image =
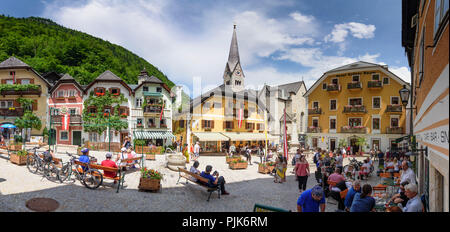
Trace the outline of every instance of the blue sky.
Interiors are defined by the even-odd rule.
[[[283,84],[304,79],[308,88],[327,70],[360,60],[387,65],[392,72],[409,82],[409,71],[401,42],[401,1],[383,0],[360,1],[354,0],[318,0],[314,1],[298,0],[273,1],[269,0],[256,0],[240,1],[236,0],[218,1],[196,0],[82,0],[78,1],[58,0],[2,0],[1,14],[17,17],[37,16],[49,18],[63,26],[85,32],[125,47],[155,65],[177,84],[182,85],[192,93],[196,88],[205,91],[222,83],[222,77],[230,46],[233,22],[237,24],[237,34],[242,66],[246,77],[245,84],[248,88],[258,88],[265,83],[272,85]]]

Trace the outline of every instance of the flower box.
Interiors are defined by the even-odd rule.
[[[230,162],[229,164],[229,168],[234,170],[237,169],[246,169],[248,167],[248,163],[246,161],[244,162]]]
[[[160,179],[156,179],[144,178],[141,177],[139,182],[138,189],[141,190],[158,191],[162,188],[161,187]]]
[[[226,159],[226,163],[230,164],[228,163],[235,161],[239,161],[240,160],[240,156],[238,157],[228,157],[227,155]]]
[[[128,115],[126,113],[122,113],[124,114],[121,114],[121,118],[126,118]]]
[[[27,155],[20,155],[16,154],[12,153],[14,154],[10,154],[10,159],[11,163],[13,163],[19,165],[25,165],[26,163],[27,158],[29,154]]]
[[[267,162],[265,163],[259,164],[258,168],[258,172],[261,173],[266,174],[270,174],[272,172],[275,167],[273,163],[271,162]]]
[[[146,154],[146,160],[156,160],[156,155],[154,154]]]
[[[10,145],[9,148],[10,151],[17,151],[22,150],[22,145]]]
[[[64,100],[66,98],[64,97],[56,97],[56,100]]]
[[[68,99],[73,100],[77,99],[76,98],[76,96],[69,96]]]
[[[98,92],[94,94],[97,96],[104,96],[106,94],[104,93]]]

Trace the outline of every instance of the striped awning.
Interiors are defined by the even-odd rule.
[[[229,139],[229,138],[225,136],[220,133],[216,132],[196,132],[192,134],[197,137],[201,141],[228,141]]]
[[[266,140],[266,136],[265,133],[258,133],[240,132],[222,132],[222,134],[229,138],[230,138],[231,141],[262,141]],[[267,140],[278,140],[278,137],[275,137],[268,134],[267,136]]]
[[[135,131],[134,134],[134,139],[172,139],[177,138],[169,131]]]

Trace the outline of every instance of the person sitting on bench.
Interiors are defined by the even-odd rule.
[[[198,170],[199,164],[198,160],[197,162],[196,160],[193,165],[192,167],[191,165],[190,172],[193,173],[200,175],[200,171]],[[194,181],[198,182],[197,179],[191,176],[189,177]]]
[[[112,156],[112,153],[108,152],[107,154],[106,152],[106,158],[105,160],[101,162],[101,166],[109,167],[114,168],[118,168],[115,162],[111,160]],[[117,172],[104,171],[104,176],[112,178],[115,178],[117,176]],[[116,183],[116,181],[113,182]]]
[[[81,151],[82,155],[79,157],[79,161],[81,162],[88,163],[90,162],[89,153],[89,149],[87,148],[83,148]],[[83,171],[87,171],[88,167],[86,166],[84,166],[82,167]]]
[[[225,186],[224,188],[225,181],[222,175],[219,178],[219,174],[216,170],[211,176],[212,167],[211,165],[207,165],[205,171],[204,171],[199,175],[202,177],[209,179],[208,187],[215,187],[220,186],[221,195],[229,195],[229,193],[225,191]]]

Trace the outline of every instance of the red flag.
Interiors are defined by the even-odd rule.
[[[288,159],[288,149],[287,138],[287,134],[286,117],[286,109],[284,109],[284,157],[285,157],[287,161]]]
[[[64,116],[63,114],[62,126],[62,130],[68,130],[69,128],[70,120],[70,116],[69,114],[65,114]]]
[[[239,117],[238,126],[240,129],[242,125],[243,113],[243,109],[239,109]]]
[[[163,115],[164,107],[164,101],[163,104],[160,114],[160,119],[159,120],[161,121]]]

